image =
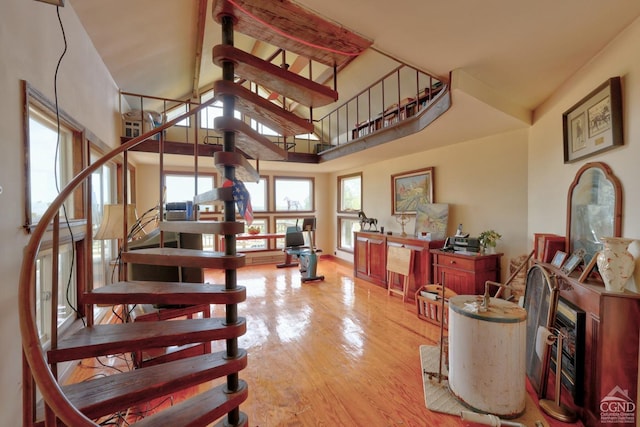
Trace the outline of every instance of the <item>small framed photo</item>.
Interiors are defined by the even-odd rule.
[[[560,251],[556,251],[556,252],[551,262],[552,265],[557,268],[561,268],[567,256],[566,252]]]
[[[562,266],[561,270],[567,275],[570,275],[573,270],[582,262],[585,253],[583,249],[581,249],[576,251],[568,257],[566,261]]]
[[[597,271],[597,268],[596,263],[599,252],[596,252],[584,269],[581,274],[578,280],[579,280],[580,283],[584,283],[589,277],[595,268]]]

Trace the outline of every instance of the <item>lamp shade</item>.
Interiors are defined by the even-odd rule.
[[[94,237],[94,239],[100,240],[119,239],[123,239],[124,219],[124,214],[125,210],[123,204],[109,204],[104,205],[103,214],[103,218],[99,228]],[[126,206],[127,220],[127,228],[130,229],[137,221],[135,206],[130,204]]]

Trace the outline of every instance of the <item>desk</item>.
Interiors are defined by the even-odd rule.
[[[272,250],[277,249],[276,246],[275,240],[286,237],[284,233],[261,233],[257,234],[240,234],[236,236],[236,242],[242,241],[263,240],[267,241],[266,247],[256,248],[242,248],[237,243],[237,250],[240,252],[249,251]],[[224,236],[220,236],[220,251],[225,251],[225,240]]]

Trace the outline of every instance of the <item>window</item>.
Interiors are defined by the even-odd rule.
[[[251,182],[243,182],[246,188],[250,195],[251,204],[254,212],[263,212],[268,211],[267,184],[268,181],[266,177],[261,177],[257,183]]]
[[[275,177],[275,207],[276,211],[314,211],[314,178]]]
[[[294,217],[295,218],[276,218],[275,222],[276,226],[276,233],[285,234],[287,230],[287,228],[296,226],[301,227],[302,225],[302,220]],[[276,239],[276,246],[279,250],[284,248],[284,238],[279,238],[281,239]],[[306,240],[306,234],[305,237]]]
[[[92,192],[91,196],[92,216],[93,221],[92,228],[92,234],[95,235],[102,221],[102,217],[104,209],[104,205],[108,204],[115,203],[116,199],[115,188],[116,164],[106,164],[93,173],[91,179],[91,188]],[[96,289],[119,280],[115,275],[114,264],[111,263],[118,257],[117,251],[118,249],[117,240],[103,240],[95,239],[92,241],[93,247],[92,253],[93,271],[93,288]],[[91,151],[91,161],[93,162],[99,158],[101,154],[95,151]],[[95,311],[96,316],[100,313]]]
[[[361,210],[362,202],[362,176],[361,172],[356,174],[348,175],[338,177],[338,212],[358,212]]]
[[[190,174],[183,174],[172,172],[165,175],[166,198],[166,202],[179,202],[192,201],[194,196],[196,195],[196,184],[195,177]],[[199,174],[197,181],[197,193],[200,194],[212,190],[215,186],[215,180],[214,175],[207,175]]]
[[[188,104],[183,104],[171,109],[166,112],[167,122],[172,120],[188,112]],[[177,122],[175,126],[190,127],[190,118],[192,117],[188,117],[178,122]]]
[[[360,231],[360,222],[358,218],[348,217],[338,217],[338,248],[346,251],[351,253],[354,249],[354,232]]]
[[[40,111],[30,106],[28,121],[28,142],[25,148],[27,152],[29,181],[27,191],[27,225],[36,224],[58,194],[59,190],[69,182],[73,175],[73,146],[74,136],[72,130],[61,123],[59,140],[56,121]],[[73,197],[65,203],[67,218],[74,218]]]
[[[200,121],[202,129],[210,129],[215,130],[214,123],[214,118],[223,116],[223,105],[221,101],[217,101],[211,105],[200,111]],[[214,94],[212,90],[201,95],[201,104],[213,98]],[[242,115],[238,110],[234,110],[234,117],[240,120],[242,119]]]
[[[77,303],[76,297],[77,293],[76,273],[74,263],[74,256],[71,244],[60,245],[58,257],[58,280],[57,305],[55,309],[57,313],[57,329],[65,328],[72,323],[75,318]],[[35,271],[36,291],[36,320],[41,342],[44,346],[50,341],[49,331],[51,331],[51,320],[53,296],[52,289],[53,265],[53,253],[52,249],[40,250],[36,262]]]
[[[236,249],[242,251],[260,250],[264,250],[268,249],[268,239],[248,239],[246,240],[237,240],[236,245]],[[267,218],[254,218],[251,227],[256,227],[260,229],[260,234],[268,232]],[[244,233],[248,233],[249,226],[245,222],[245,228]]]
[[[251,122],[250,126],[259,133],[265,136],[271,136],[276,137],[281,136],[280,134],[266,126],[260,123],[253,119],[251,119],[250,124]]]

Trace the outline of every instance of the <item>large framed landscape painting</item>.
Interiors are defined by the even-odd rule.
[[[428,204],[434,202],[433,187],[434,189],[434,167],[427,168],[391,175],[392,215],[409,214],[416,214],[418,206]]]

